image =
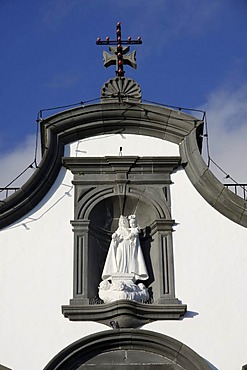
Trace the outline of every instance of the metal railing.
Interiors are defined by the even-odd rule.
[[[226,187],[234,193],[245,200],[247,200],[247,184],[226,184],[225,182],[224,186]],[[7,187],[3,188],[0,188],[0,199],[4,199],[16,192],[16,191],[20,189],[20,187]]]
[[[19,187],[6,187],[4,188],[0,188],[0,198],[3,199],[4,199],[13,194],[18,190],[21,188]]]
[[[245,200],[247,200],[247,184],[224,184],[224,186],[228,188],[230,190],[235,194],[244,199]]]

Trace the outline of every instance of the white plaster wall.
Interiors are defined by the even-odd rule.
[[[61,315],[61,305],[68,304],[72,294],[72,264],[73,236],[70,221],[73,217],[73,189],[71,185],[72,175],[63,169],[50,192],[38,207],[24,219],[0,233],[0,286],[1,292],[0,315],[1,324],[0,341],[0,363],[14,370],[40,370],[63,348],[83,336],[109,328],[95,323],[72,323]],[[174,241],[176,296],[189,307],[187,317],[179,321],[158,322],[147,325],[143,329],[155,330],[179,340],[188,345],[220,370],[229,370],[240,369],[243,364],[247,363],[247,342],[244,331],[247,324],[246,309],[246,283],[247,279],[246,264],[247,259],[246,230],[224,217],[207,204],[190,183],[182,170],[172,176],[172,208],[173,218],[179,223],[173,235]],[[103,138],[97,137],[71,144],[71,156],[93,156],[118,155],[120,145],[123,149],[123,155],[178,155],[178,146],[156,139],[128,135],[111,135]]]
[[[103,325],[88,323],[75,325],[64,318],[61,313],[61,304],[68,304],[68,300],[72,297],[72,234],[70,221],[73,217],[73,192],[71,188],[71,176],[69,171],[64,178],[65,170],[62,170],[58,180],[46,198],[47,202],[40,205],[22,221],[0,232],[0,289],[1,293],[0,314],[1,325],[0,336],[0,363],[14,370],[41,370],[55,354],[70,343],[88,333],[104,329]]]
[[[119,155],[120,147],[122,147],[122,155],[156,156],[179,156],[179,149],[177,145],[172,143],[155,138],[144,136],[139,136],[128,134],[109,134],[85,139],[71,145],[70,156],[96,156]]]
[[[173,234],[176,296],[189,307],[186,317],[180,321],[148,324],[145,328],[163,333],[182,341],[220,370],[227,370],[242,369],[243,365],[247,363],[247,342],[245,331],[247,324],[247,285],[247,230],[224,217],[206,202],[193,187],[184,172],[182,171],[172,175],[172,209],[173,217],[179,224]]]

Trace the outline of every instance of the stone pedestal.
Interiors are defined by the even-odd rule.
[[[105,303],[109,303],[115,301],[124,299],[139,302],[147,302],[149,298],[148,290],[143,283],[135,284],[135,278],[134,274],[121,274],[115,273],[117,274],[112,274],[111,279],[102,281],[99,286],[99,296]]]

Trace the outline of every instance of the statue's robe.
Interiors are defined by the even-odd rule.
[[[126,274],[134,274],[135,281],[140,280],[144,280],[148,279],[148,274],[144,258],[139,239],[139,228],[128,228],[119,227],[115,233],[113,234],[109,249],[105,263],[102,275],[102,280],[110,280],[112,275],[117,273]]]

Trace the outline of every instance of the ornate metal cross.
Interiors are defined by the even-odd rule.
[[[130,48],[129,46],[123,47],[121,46],[123,45],[138,44],[142,44],[141,36],[136,39],[138,40],[133,40],[129,36],[127,40],[121,40],[121,23],[118,21],[116,29],[116,40],[111,41],[107,36],[105,41],[101,41],[98,37],[96,43],[98,45],[118,45],[115,47],[109,47],[110,54],[103,50],[104,65],[106,68],[112,65],[116,64],[116,75],[120,77],[124,76],[124,72],[123,65],[126,64],[136,69],[137,66],[136,61],[136,50],[128,54]]]

